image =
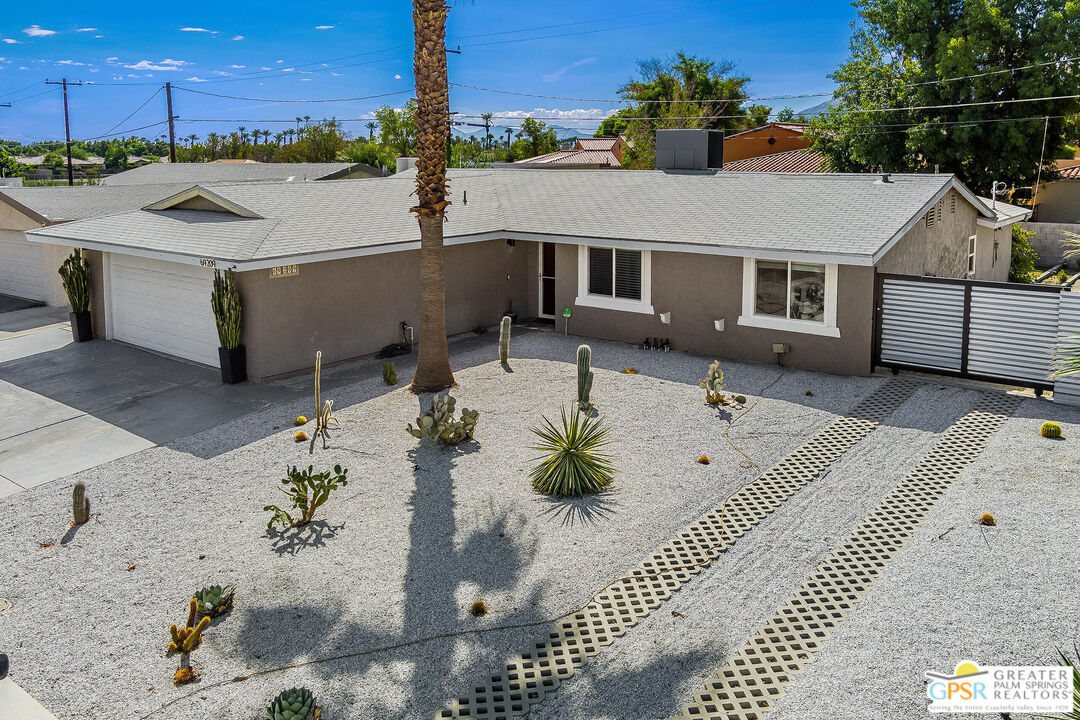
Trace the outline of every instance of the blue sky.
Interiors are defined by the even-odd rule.
[[[63,139],[63,115],[59,89],[40,82],[65,78],[91,84],[69,89],[73,137],[87,138],[162,121],[166,116],[164,93],[148,99],[166,81],[173,81],[178,136],[228,131],[239,125],[276,131],[292,126],[296,115],[358,120],[345,125],[353,133],[366,133],[363,123],[380,104],[400,105],[410,96],[412,44],[411,3],[406,0],[288,3],[191,2],[181,3],[7,3],[0,19],[0,103],[12,102],[13,108],[0,108],[0,139]],[[589,130],[620,104],[607,102],[635,72],[636,60],[681,51],[710,59],[735,61],[738,72],[750,76],[753,96],[813,93],[832,89],[827,76],[846,56],[854,9],[845,1],[626,0],[622,2],[461,0],[449,11],[448,44],[463,51],[449,57],[450,81],[481,87],[585,100],[531,97],[452,87],[451,106],[463,116],[494,111],[512,124],[526,113],[553,119],[548,123]],[[237,98],[284,100],[364,97],[395,92],[382,98],[328,103],[269,103]],[[774,107],[809,108],[825,97],[769,101]],[[154,137],[165,130],[162,124],[133,132]]]

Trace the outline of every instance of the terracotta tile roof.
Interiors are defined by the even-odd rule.
[[[517,161],[515,164],[557,164],[590,165],[603,165],[613,167],[621,167],[621,161],[609,150],[601,150],[587,149],[585,150],[571,150],[559,151]]]
[[[1080,180],[1080,164],[1072,167],[1062,170],[1060,175],[1061,179]]]
[[[597,138],[579,138],[576,144],[583,150],[611,150],[618,142],[620,138],[614,137],[601,137]]]
[[[816,173],[822,171],[824,158],[819,152],[808,149],[800,149],[745,159],[724,164],[723,171],[746,172]]]

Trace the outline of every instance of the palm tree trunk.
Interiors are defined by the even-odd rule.
[[[417,186],[418,205],[410,210],[417,213],[421,237],[420,260],[420,345],[417,365],[411,387],[414,392],[433,392],[453,386],[454,380],[448,357],[445,316],[445,278],[443,260],[443,232],[444,210],[447,205],[446,154],[449,115],[445,44],[445,27],[448,9],[444,0],[413,0],[413,15],[415,30],[414,70],[417,105],[415,116],[418,133]]]

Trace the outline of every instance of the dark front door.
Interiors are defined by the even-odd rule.
[[[541,243],[540,250],[540,315],[544,317],[553,318],[555,314],[555,243]]]

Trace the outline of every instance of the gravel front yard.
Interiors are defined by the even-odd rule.
[[[576,338],[515,330],[509,373],[498,364],[494,333],[453,343],[458,405],[481,410],[476,442],[449,451],[414,440],[403,428],[417,416],[418,400],[402,387],[386,388],[374,363],[324,370],[323,397],[333,399],[342,425],[326,449],[293,443],[292,417],[312,414],[311,402],[286,403],[167,446],[154,448],[0,501],[0,555],[6,575],[0,591],[15,607],[0,614],[0,646],[12,656],[12,677],[63,720],[79,718],[255,718],[278,690],[303,684],[315,691],[327,718],[429,718],[445,702],[545,632],[541,625],[415,643],[433,635],[540,621],[573,610],[685,525],[757,474],[722,436],[730,417],[704,404],[697,384],[711,358],[647,351],[594,340],[594,400],[614,431],[615,490],[590,500],[558,504],[533,493],[526,478],[534,453],[528,428],[574,398]],[[728,390],[767,398],[745,415],[738,411],[730,437],[745,452],[766,468],[883,382],[725,362]],[[280,501],[279,480],[289,464],[349,467],[349,485],[336,493],[307,529],[267,534],[263,504]],[[164,656],[169,624],[182,622],[190,593],[208,583],[237,586],[235,610],[212,625],[191,661],[202,675],[199,683],[175,690],[170,681],[178,659]],[[793,582],[812,564],[816,543],[792,559],[782,545],[753,559],[762,585],[777,560]],[[66,532],[74,480],[85,481],[95,517],[75,532]],[[281,665],[396,646],[379,651],[215,686],[219,681]],[[810,486],[817,500],[805,510],[828,515],[834,496]],[[763,524],[736,547],[763,536],[778,538],[776,525]],[[491,614],[477,620],[466,611],[477,598],[486,601]],[[701,577],[723,583],[724,564]],[[638,717],[654,717],[662,704],[639,708]],[[722,621],[738,610],[710,604]],[[403,384],[412,374],[407,361],[397,364]],[[637,628],[611,650],[636,642]],[[659,657],[678,652],[680,635]],[[310,381],[302,377],[281,384],[290,388]],[[712,465],[696,464],[700,454],[710,455]]]

